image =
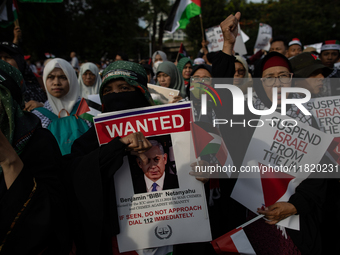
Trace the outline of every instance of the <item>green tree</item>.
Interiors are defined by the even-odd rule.
[[[49,4],[29,3],[23,3],[19,2],[19,20],[23,35],[23,40],[22,44],[25,54],[30,54],[39,58],[44,58],[44,53],[48,52],[52,53],[58,57],[68,59],[71,51],[76,51],[82,60],[97,61],[107,52],[109,57],[113,59],[117,51],[123,51],[133,58],[137,57],[142,49],[140,42],[134,38],[141,36],[140,35],[144,30],[138,26],[138,20],[146,11],[146,6],[141,0],[87,0],[85,6],[82,0],[74,0],[70,3],[66,0],[62,3]]]
[[[166,15],[170,12],[171,8],[171,7],[168,0],[151,0],[145,3],[147,3],[148,12],[147,10],[142,18],[148,23],[147,29],[152,28],[151,40],[152,46],[152,52],[156,51],[158,49],[162,49],[162,42],[164,30],[165,20],[162,15]],[[158,31],[158,40],[156,43],[156,37]]]

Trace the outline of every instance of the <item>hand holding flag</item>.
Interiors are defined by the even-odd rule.
[[[273,225],[286,218],[297,213],[297,211],[294,205],[290,203],[286,202],[278,202],[270,206],[263,208],[258,208],[257,212],[260,214],[264,215],[267,220],[266,223]]]

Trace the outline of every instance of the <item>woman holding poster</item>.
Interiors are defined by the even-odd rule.
[[[248,237],[252,244],[255,251],[259,254],[321,254],[321,238],[319,229],[321,209],[325,193],[325,181],[318,179],[306,179],[296,188],[294,193],[287,202],[278,202],[258,208],[257,213],[265,215],[267,226],[261,220],[257,222],[257,228],[251,230]],[[262,61],[260,66],[255,72],[260,79],[254,79],[254,88],[255,92],[252,99],[253,107],[257,110],[271,109],[273,100],[273,87],[277,88],[277,110],[281,109],[281,87],[290,87],[293,74],[293,70],[289,61],[286,57],[276,52],[270,52]],[[221,24],[224,37],[224,43],[223,50],[218,53],[215,58],[213,64],[213,77],[233,77],[235,70],[235,58],[232,53],[238,30],[237,25],[241,15],[239,12],[235,16],[231,15],[224,21]],[[242,127],[239,125],[233,127],[230,125],[221,125],[219,126],[235,164],[241,166],[249,144],[255,131],[255,127],[246,125]],[[223,103],[223,107],[216,107],[215,111],[218,119],[232,119],[234,123],[242,123],[244,119],[246,124],[251,119],[259,119],[259,116],[251,113],[245,102],[245,115],[233,115],[233,100],[232,93],[227,89],[221,89],[217,91]],[[290,216],[296,214],[300,215],[300,231],[285,228],[288,234],[287,238],[283,237],[273,225]],[[295,105],[288,105],[287,110],[287,115],[291,118],[295,119],[310,126],[315,123],[311,116],[304,115]],[[291,93],[287,98],[300,98],[297,94]]]
[[[114,139],[106,145],[99,146],[95,129],[93,126],[89,131],[75,141],[72,147],[72,152],[64,157],[66,165],[69,170],[65,175],[65,179],[69,187],[73,187],[69,191],[72,196],[70,201],[73,206],[75,229],[74,241],[77,250],[83,254],[113,254],[113,251],[118,251],[115,237],[119,232],[118,216],[117,214],[115,190],[113,179],[115,172],[120,168],[123,163],[123,158],[129,150],[132,153],[138,153],[139,157],[143,160],[143,153],[151,147],[151,145],[141,132],[131,134],[122,138],[118,137]],[[121,61],[116,61],[109,65],[103,72],[103,80],[99,92],[103,106],[103,112],[117,111],[154,105],[147,88],[147,77],[146,72],[142,66],[133,62]]]

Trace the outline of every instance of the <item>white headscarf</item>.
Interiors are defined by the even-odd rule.
[[[99,90],[101,83],[101,78],[99,74],[99,70],[95,64],[88,62],[90,63],[85,63],[81,65],[79,75],[78,80],[80,87],[80,97],[88,98],[88,95],[99,94]],[[87,70],[91,71],[96,77],[95,83],[91,86],[86,86],[83,81],[82,76]]]
[[[75,71],[69,62],[63,59],[55,58],[48,62],[48,63],[44,69],[43,74],[43,80],[47,94],[48,100],[54,114],[58,115],[61,110],[64,109],[70,114],[74,106],[78,100],[80,93],[79,85]],[[53,68],[58,68],[62,69],[68,80],[69,84],[69,91],[66,95],[61,98],[57,98],[51,95],[48,91],[46,87],[46,82],[48,75],[55,69]],[[67,116],[66,112],[62,110],[61,117]]]
[[[152,56],[153,71],[155,75],[158,67],[158,65],[155,66],[154,63],[155,65],[155,61],[156,55],[160,55],[162,59],[163,62],[168,61],[167,58],[166,52],[165,54],[163,51],[156,51]]]

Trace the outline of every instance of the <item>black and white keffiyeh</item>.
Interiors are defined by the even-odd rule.
[[[303,123],[305,123],[311,126],[312,126],[312,116],[310,115],[304,115],[299,108],[295,105],[291,105],[291,107],[287,110],[286,114],[290,117],[295,119]],[[254,91],[253,96],[253,105],[255,109],[260,110],[268,109]],[[292,96],[293,99],[297,99],[301,98],[298,93],[293,93]]]

